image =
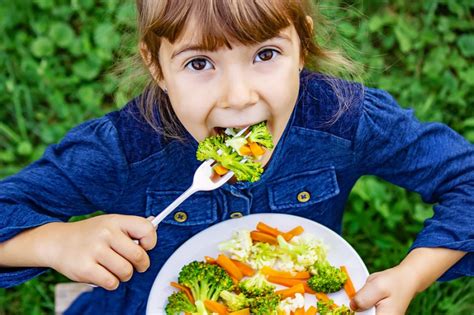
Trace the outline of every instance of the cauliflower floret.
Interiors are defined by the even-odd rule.
[[[314,264],[318,260],[326,260],[326,249],[320,240],[311,235],[306,235],[304,236],[299,236],[293,237],[291,241],[287,242],[281,235],[277,237],[279,244],[279,255],[283,263],[284,270],[288,270],[287,268],[291,266],[290,260],[293,262],[293,271],[303,271]]]
[[[250,254],[246,261],[253,269],[260,269],[265,266],[272,266],[276,263],[277,255],[276,247],[270,244],[261,242],[258,242],[251,246]]]
[[[284,314],[291,314],[291,312],[295,312],[298,308],[304,307],[305,303],[305,299],[303,295],[299,293],[296,293],[294,298],[289,297],[285,299],[280,301],[280,303],[278,307],[279,312],[284,312]]]
[[[249,230],[239,230],[234,232],[232,237],[230,240],[223,242],[218,245],[219,250],[227,252],[231,255],[231,258],[241,261],[246,261],[251,252],[252,245],[252,241]]]

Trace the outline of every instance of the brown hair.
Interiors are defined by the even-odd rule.
[[[318,42],[314,40],[313,30],[318,31],[318,26],[325,20],[320,16],[316,16],[310,0],[153,0],[136,0],[138,15],[138,40],[145,45],[149,53],[147,63],[153,65],[158,71],[153,75],[162,78],[158,60],[161,38],[165,38],[173,44],[180,37],[188,23],[193,20],[199,25],[197,37],[206,50],[215,50],[225,45],[230,48],[230,42],[234,41],[244,44],[255,44],[277,36],[280,30],[293,24],[298,34],[301,44],[301,56],[305,63],[315,70],[329,74],[335,74],[342,69],[351,72],[354,64],[337,51],[323,48]],[[139,102],[140,113],[154,129],[164,134],[165,137],[181,139],[182,127],[172,108],[167,95],[158,85],[156,81],[149,75],[142,95]],[[314,29],[307,20],[307,16],[313,17]],[[161,127],[157,124],[156,111],[160,114]],[[141,74],[146,69],[142,64]],[[139,58],[137,53],[135,60]]]

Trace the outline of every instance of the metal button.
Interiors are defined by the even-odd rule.
[[[174,215],[175,222],[176,221],[180,223],[184,222],[186,221],[188,217],[186,213],[187,212],[181,211],[177,211]]]
[[[303,192],[298,193],[297,198],[299,202],[303,203],[309,201],[311,197],[310,193],[306,191],[301,191]]]
[[[230,215],[230,216],[232,219],[239,218],[240,218],[244,215],[240,212],[232,212]]]

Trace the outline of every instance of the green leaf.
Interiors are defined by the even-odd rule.
[[[45,37],[41,37],[36,39],[32,42],[31,48],[33,55],[39,58],[43,57],[50,56],[54,53],[54,45],[52,41],[49,38]]]
[[[56,45],[63,48],[69,46],[72,42],[74,39],[75,35],[73,30],[70,26],[65,23],[59,22],[52,24],[50,28],[49,33],[50,38],[54,41]]]
[[[109,23],[105,23],[100,25],[95,29],[94,36],[94,41],[96,45],[105,49],[112,50],[118,47],[120,43],[120,37],[118,33],[113,25]]]
[[[460,49],[462,54],[467,57],[474,57],[474,34],[466,34],[460,36],[457,41],[457,44]]]
[[[101,68],[101,62],[95,59],[85,59],[87,60],[82,60],[73,65],[73,70],[74,74],[82,78],[87,80],[91,80],[95,78],[99,75]]]

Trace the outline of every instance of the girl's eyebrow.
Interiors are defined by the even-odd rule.
[[[171,59],[175,58],[178,55],[184,52],[189,51],[207,51],[209,50],[205,49],[204,45],[196,44],[188,44],[181,47],[178,49],[172,54]],[[283,33],[281,33],[276,36],[269,39],[267,41],[276,39],[280,39],[291,42],[291,38],[287,35]]]

